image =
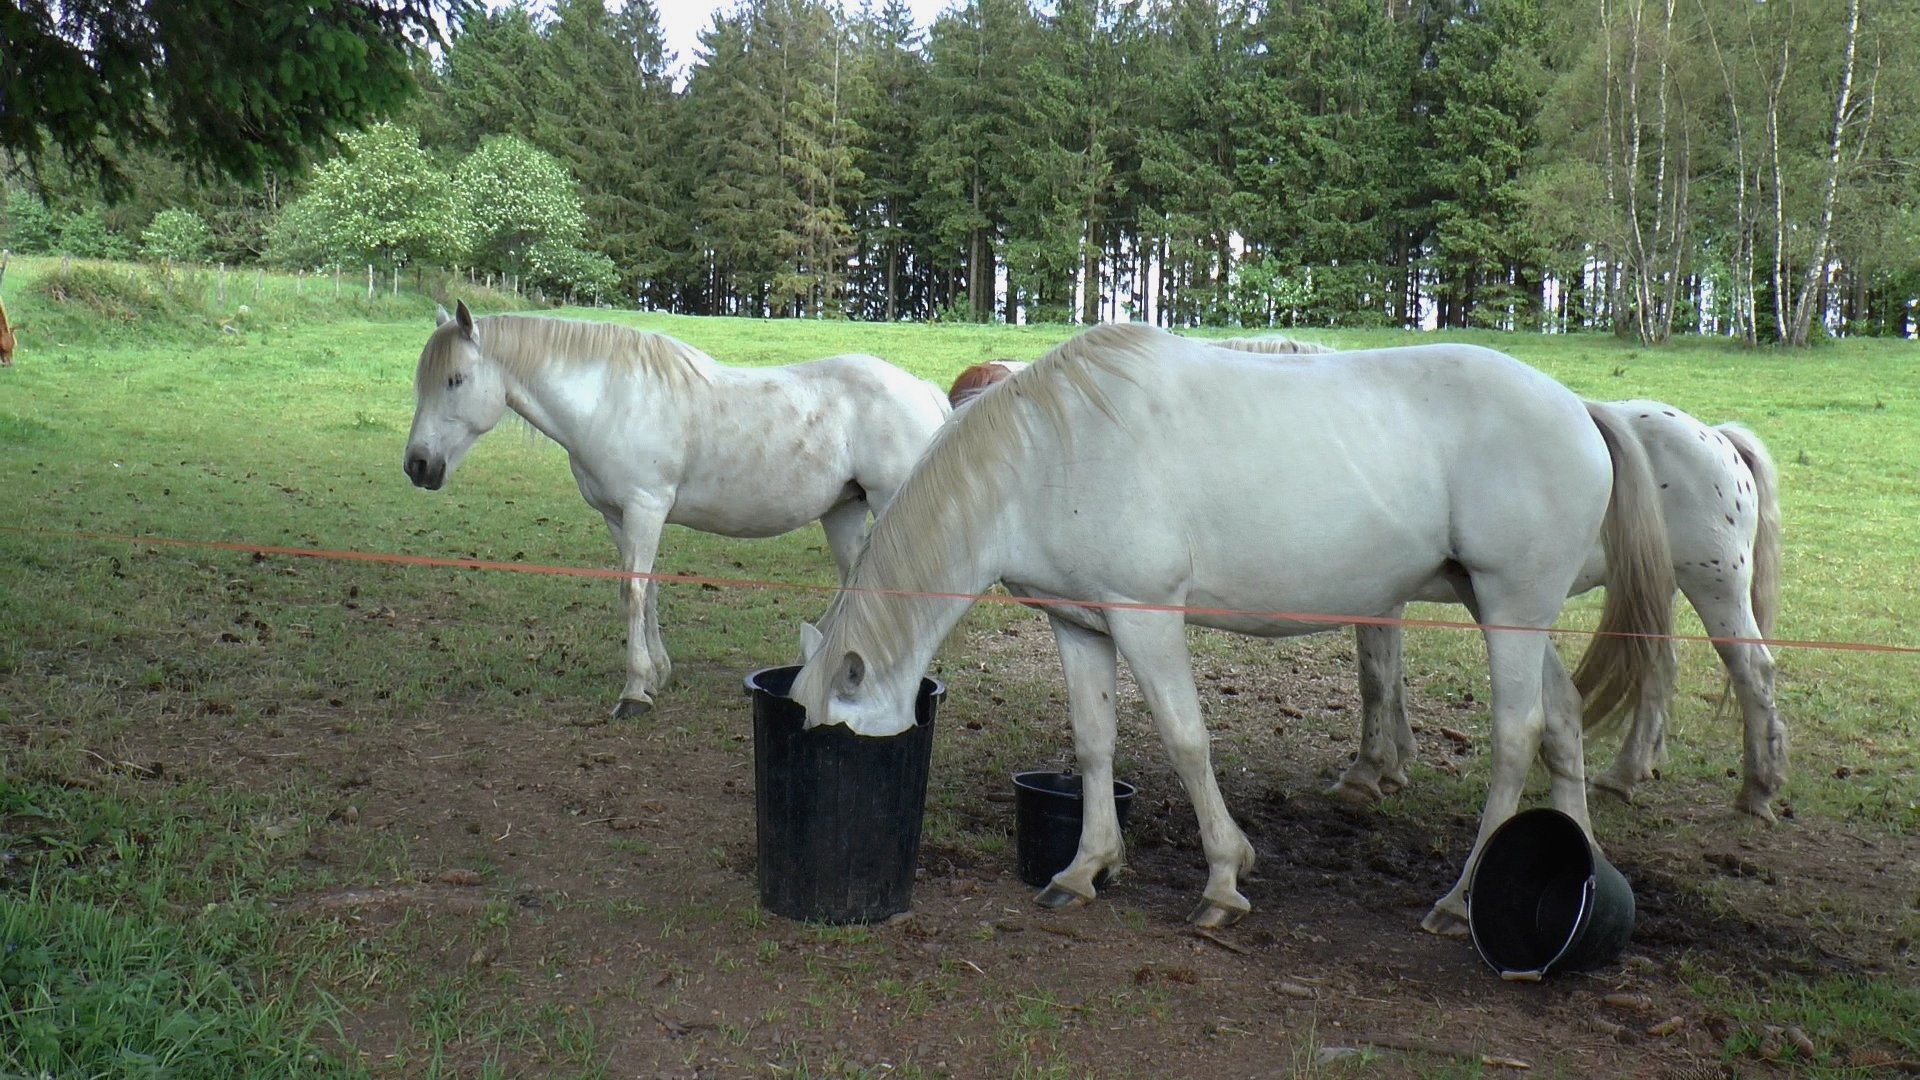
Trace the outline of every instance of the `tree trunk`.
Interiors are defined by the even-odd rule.
[[[1820,215],[1808,264],[1805,269],[1793,311],[1788,344],[1803,346],[1809,339],[1813,314],[1817,305],[1824,311],[1830,277],[1830,250],[1843,144],[1850,124],[1861,0],[1847,0],[1848,17],[1843,46],[1843,63],[1829,139]]]

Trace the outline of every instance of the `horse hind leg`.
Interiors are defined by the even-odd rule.
[[[1251,910],[1251,904],[1238,889],[1238,878],[1253,868],[1256,856],[1252,845],[1228,812],[1211,765],[1208,739],[1193,678],[1182,618],[1163,612],[1110,611],[1107,618],[1119,651],[1126,657],[1150,709],[1157,730],[1176,773],[1193,804],[1209,869],[1208,884],[1188,920],[1201,928],[1230,925]]]
[[[1532,764],[1545,746],[1551,767],[1556,760],[1566,769],[1565,748],[1544,743],[1548,730],[1547,701],[1543,693],[1546,662],[1541,650],[1552,649],[1544,631],[1490,629],[1485,632],[1492,693],[1491,776],[1476,839],[1455,886],[1435,903],[1420,925],[1429,932],[1445,936],[1466,936],[1468,929],[1465,895],[1472,870],[1491,832],[1515,814]],[[1590,833],[1583,784],[1569,790],[1559,769],[1555,770],[1554,803]],[[1476,612],[1476,621],[1502,627],[1544,626],[1551,622],[1552,610],[1534,619],[1509,616],[1492,607],[1483,615]]]
[[[1406,709],[1403,673],[1403,634],[1398,626],[1358,624],[1355,628],[1357,662],[1362,710],[1361,740],[1356,756],[1331,789],[1334,796],[1355,805],[1371,804],[1407,785],[1407,767],[1417,754]],[[1397,618],[1403,608],[1391,613]]]
[[[1593,779],[1593,788],[1631,803],[1634,787],[1644,781],[1657,778],[1659,767],[1666,762],[1666,730],[1673,693],[1673,674],[1677,661],[1673,643],[1669,640],[1665,645],[1667,661],[1654,678],[1649,678],[1640,686],[1630,726],[1611,767]]]
[[[868,531],[867,519],[869,504],[865,497],[850,499],[837,505],[821,516],[820,521],[835,562],[839,582],[844,585],[850,580],[852,569],[864,543]]]
[[[1740,811],[1769,822],[1777,820],[1770,805],[1786,784],[1788,770],[1787,732],[1776,708],[1774,690],[1775,664],[1767,645],[1756,643],[1763,635],[1743,593],[1722,603],[1706,596],[1694,601],[1724,663],[1743,720],[1743,782],[1734,804]]]

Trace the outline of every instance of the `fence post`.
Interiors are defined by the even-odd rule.
[[[397,298],[399,272],[397,262],[392,269],[392,283],[390,295]]]
[[[367,265],[368,279],[368,300],[372,301],[376,296],[375,274],[373,265],[371,263]]]
[[[263,285],[264,269],[257,269],[253,292],[253,297],[256,302],[260,299]]]
[[[216,306],[224,310],[226,302],[226,280],[227,270],[225,264],[220,262],[218,272],[216,298]]]

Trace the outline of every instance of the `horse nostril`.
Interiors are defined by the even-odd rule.
[[[404,462],[404,470],[407,476],[417,485],[424,483],[427,465],[424,455],[409,455]]]

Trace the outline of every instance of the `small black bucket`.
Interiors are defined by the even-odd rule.
[[[874,922],[908,910],[918,858],[936,707],[945,695],[943,683],[923,678],[915,706],[915,726],[889,738],[860,736],[839,723],[804,729],[805,710],[787,696],[800,667],[785,666],[756,670],[745,679],[754,715],[757,866],[760,902],[768,911],[792,919],[841,924]]]
[[[1583,831],[1571,817],[1552,808],[1536,808],[1515,815],[1496,829],[1487,842],[1470,877],[1467,898],[1469,927],[1476,950],[1505,980],[1533,982],[1553,970],[1581,970],[1609,963],[1624,947],[1636,922],[1633,892],[1623,876],[1593,849]]]
[[[1082,778],[1077,774],[1038,770],[1015,773],[1016,861],[1019,877],[1030,886],[1046,886],[1053,876],[1070,865],[1077,854],[1082,824]],[[1125,829],[1135,787],[1116,779],[1113,786],[1120,828]]]

